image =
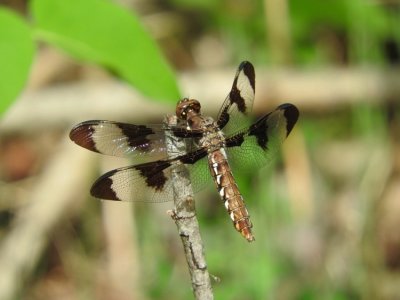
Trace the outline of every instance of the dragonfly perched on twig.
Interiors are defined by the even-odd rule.
[[[70,138],[79,145],[89,150],[104,154],[123,157],[145,157],[153,160],[147,162],[113,170],[100,177],[92,186],[91,193],[94,197],[111,200],[160,202],[172,200],[171,169],[182,163],[189,169],[192,183],[196,192],[212,179],[214,181],[219,194],[222,199],[236,230],[249,241],[253,241],[252,224],[242,196],[233,176],[232,169],[263,167],[269,161],[275,151],[289,134],[298,120],[299,112],[293,104],[283,104],[251,124],[247,121],[252,108],[255,94],[255,74],[253,65],[246,60],[239,65],[231,90],[223,103],[216,120],[202,114],[200,102],[194,99],[185,98],[179,101],[176,108],[176,115],[181,122],[176,126],[169,126],[165,124],[137,125],[101,120],[87,121],[76,125],[70,132]],[[184,153],[168,153],[165,141],[166,133],[184,139],[187,149]]]

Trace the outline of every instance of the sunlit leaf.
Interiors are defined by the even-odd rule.
[[[21,91],[25,84],[28,76],[30,67],[34,57],[35,47],[31,35],[30,29],[24,21],[24,20],[9,10],[4,8],[0,8],[0,93],[0,114],[1,116]]]
[[[179,93],[173,72],[165,60],[156,44],[135,16],[123,8],[106,1],[96,0],[33,0],[31,7],[36,27],[34,32],[38,38],[62,48],[78,59],[100,64],[114,72],[148,96],[158,100],[176,102],[179,97]]]

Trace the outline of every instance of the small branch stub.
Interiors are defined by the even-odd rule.
[[[184,165],[178,165],[172,172],[173,179],[174,201],[174,210],[168,212],[177,225],[178,232],[181,238],[187,261],[191,278],[193,291],[196,299],[214,299],[210,279],[204,254],[204,249],[200,234],[198,222],[196,216],[195,206],[189,173]],[[184,151],[186,146],[183,140],[171,135],[166,136],[168,153],[175,154]],[[166,123],[170,126],[177,125],[177,119],[174,115],[166,118]]]

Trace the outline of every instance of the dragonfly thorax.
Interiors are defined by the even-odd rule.
[[[225,147],[225,136],[222,130],[219,129],[217,122],[216,123],[212,117],[206,117],[198,116],[201,120],[200,128],[203,132],[203,136],[200,140],[199,143],[202,147],[206,147],[208,152],[209,153],[213,152],[222,148]]]

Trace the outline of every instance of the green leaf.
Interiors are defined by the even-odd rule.
[[[21,91],[27,80],[29,73],[30,67],[32,63],[35,50],[35,46],[31,36],[31,32],[24,20],[11,11],[0,7],[0,117]]]
[[[138,19],[130,12],[107,1],[101,0],[32,0],[31,9],[36,25],[35,33],[38,38],[62,48],[78,59],[96,63],[104,66],[119,75],[138,89],[144,94],[157,100],[175,102],[180,98],[174,74],[162,55],[155,42],[144,29]]]

